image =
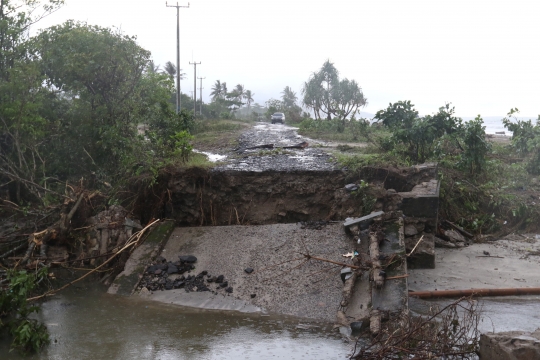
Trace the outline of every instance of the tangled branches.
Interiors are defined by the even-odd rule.
[[[431,307],[429,315],[420,317],[404,316],[400,319],[387,322],[378,335],[368,344],[355,351],[351,359],[414,359],[472,359],[477,358],[477,353],[480,334],[478,328],[480,313],[477,302],[469,298],[462,298],[440,309]]]

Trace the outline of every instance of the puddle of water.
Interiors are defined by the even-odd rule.
[[[253,315],[198,310],[111,295],[99,291],[79,288],[57,295],[43,305],[39,318],[48,326],[51,343],[41,354],[23,358],[16,353],[8,353],[9,344],[5,340],[0,343],[0,358],[6,360],[15,359],[189,359],[345,359],[352,348],[335,335],[330,335],[330,327],[324,325],[314,330],[297,330],[298,320],[284,317]]]
[[[228,157],[225,155],[214,154],[212,153],[196,150],[192,150],[195,152],[201,154],[206,155],[209,161],[214,162],[221,161]]]

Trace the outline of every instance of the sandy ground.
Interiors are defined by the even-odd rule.
[[[318,261],[304,262],[303,255],[308,251],[312,255],[336,261],[347,261],[342,255],[354,249],[354,243],[345,233],[341,223],[331,223],[319,229],[302,228],[301,224],[280,224],[256,226],[236,226],[184,228],[176,228],[172,234],[161,255],[168,260],[176,261],[179,255],[195,255],[198,259],[195,270],[191,272],[197,274],[204,270],[215,276],[224,275],[229,285],[233,287],[233,294],[226,295],[224,289],[216,290],[216,284],[211,284],[210,288],[218,293],[186,293],[184,289],[161,291],[147,296],[151,299],[181,305],[215,309],[226,309],[244,311],[263,311],[331,322],[335,320],[340,301],[343,284],[340,278],[340,267]],[[243,270],[250,267],[256,270],[252,274],[248,274]]]
[[[460,289],[487,288],[540,287],[540,234],[538,240],[534,234],[526,235],[511,235],[503,239],[482,244],[476,244],[460,249],[436,249],[436,269],[418,269],[409,271],[409,290],[414,291],[443,290]],[[499,257],[485,257],[484,251],[493,256]]]
[[[497,288],[540,287],[540,234],[538,240],[535,233],[523,235],[509,235],[503,239],[482,244],[476,244],[460,249],[436,249],[436,269],[418,269],[409,271],[409,291],[417,291],[484,288]],[[481,311],[481,321],[478,328],[482,332],[525,331],[533,331],[540,328],[540,296],[534,295],[522,296],[490,297],[478,298]],[[426,314],[433,305],[444,306],[456,299],[425,300],[409,298],[410,309],[415,313]],[[492,256],[499,257],[485,257],[484,250]]]

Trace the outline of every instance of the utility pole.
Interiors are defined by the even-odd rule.
[[[177,1],[177,5],[168,5],[166,1],[166,7],[175,7],[177,10],[177,61],[176,68],[177,66],[176,77],[177,86],[176,101],[176,113],[178,114],[181,109],[181,97],[180,74],[180,25],[179,8],[189,8],[190,4],[186,6],[179,6]]]
[[[199,64],[201,64],[201,62],[190,62],[190,64],[194,65],[194,117],[196,114],[196,78],[197,80],[196,73],[196,66]]]
[[[200,88],[199,86],[200,94],[200,102],[201,100],[200,109],[200,116],[202,116],[202,88],[203,90],[202,84],[202,80],[206,78],[204,77],[200,77],[197,79],[200,79]]]

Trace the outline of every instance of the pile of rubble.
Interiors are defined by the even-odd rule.
[[[167,290],[184,288],[186,292],[198,292],[211,291],[215,294],[222,289],[228,293],[232,293],[233,289],[228,283],[223,275],[213,276],[205,270],[195,275],[190,273],[195,269],[196,257],[192,255],[182,255],[177,262],[168,261],[161,256],[158,256],[153,264],[148,266],[138,286],[139,290],[145,288],[150,291]]]

